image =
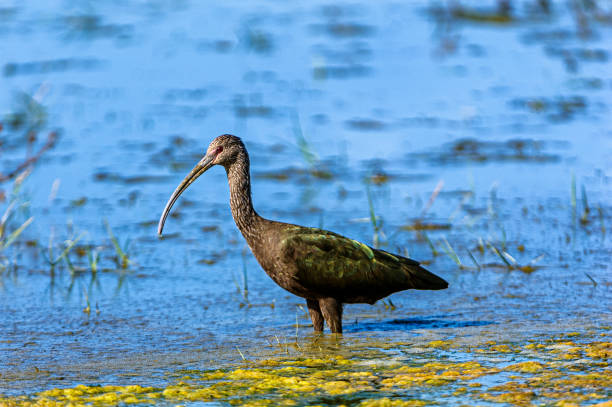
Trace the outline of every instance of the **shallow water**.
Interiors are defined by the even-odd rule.
[[[6,230],[14,230],[32,215],[34,220],[12,245],[2,250],[4,268],[0,276],[0,393],[15,396],[82,384],[168,387],[179,369],[230,369],[243,358],[269,358],[270,342],[309,344],[314,340],[303,301],[278,288],[257,265],[230,217],[226,176],[221,168],[214,168],[183,194],[167,223],[163,240],[156,237],[156,222],[168,197],[216,135],[230,132],[243,138],[251,155],[254,204],[260,214],[272,219],[325,228],[425,262],[427,268],[449,281],[450,289],[439,292],[403,292],[373,306],[351,305],[345,308],[345,338],[329,352],[357,358],[363,343],[380,350],[382,343],[418,342],[495,335],[524,344],[544,333],[552,340],[573,331],[586,336],[585,341],[609,341],[610,312],[611,200],[610,37],[609,10],[585,11],[586,27],[566,3],[554,3],[548,15],[531,3],[516,3],[508,23],[492,22],[493,4],[470,16],[426,3],[312,3],[300,5],[257,2],[212,7],[189,2],[98,3],[53,2],[25,5],[9,2],[0,6],[0,51],[2,66],[2,169],[8,172],[28,154],[25,139],[29,129],[37,133],[36,152],[50,131],[58,131],[59,143],[38,163],[14,195],[6,182],[4,207],[15,201]],[[105,221],[129,258],[127,265],[118,260]],[[58,258],[64,248],[80,235],[77,245],[53,269],[46,257]],[[380,230],[376,237],[371,221],[368,190]],[[95,273],[87,257],[88,248],[100,256]],[[502,356],[492,367],[514,362]],[[453,362],[463,356],[450,350]],[[437,392],[424,399],[435,402]]]

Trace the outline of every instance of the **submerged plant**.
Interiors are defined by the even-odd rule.
[[[527,264],[519,264],[517,260],[505,250],[497,248],[493,243],[487,242],[488,246],[494,254],[495,254],[501,259],[505,266],[509,270],[518,270],[527,273],[531,273],[540,267],[535,265],[545,256],[541,255],[533,259]]]
[[[373,234],[373,244],[375,248],[379,248],[380,243],[379,241],[379,237],[382,233],[382,221],[376,216],[370,190],[369,184],[370,183],[366,182],[366,193],[368,201],[369,213],[369,217],[374,231]]]
[[[80,235],[73,239],[69,239],[65,240],[63,244],[63,248],[59,255],[55,256],[54,251],[53,237],[53,233],[50,234],[49,245],[46,254],[44,250],[42,252],[43,256],[47,261],[51,269],[52,275],[55,269],[55,268],[62,260],[66,259],[66,262],[69,268],[72,269],[72,265],[69,261],[68,256],[71,251],[76,245],[84,236],[86,232],[80,233]]]
[[[583,184],[581,190],[582,194],[582,198],[583,210],[582,214],[580,218],[580,221],[582,225],[586,225],[589,221],[588,217],[590,213],[590,209],[588,203],[587,194],[584,186]]]
[[[442,242],[444,243],[443,248],[443,249],[446,253],[457,265],[460,269],[464,269],[465,267],[462,263],[457,254],[451,245],[446,238],[447,237],[443,237]]]
[[[480,264],[478,262],[472,253],[468,248],[467,251],[467,252],[470,258],[474,264],[477,270],[480,270],[481,268]]]
[[[420,235],[424,238],[428,245],[432,253],[432,256],[437,257],[439,254],[435,246],[431,240],[428,236],[423,230]]]
[[[591,213],[591,208],[589,205],[587,193],[586,188],[583,183],[580,187],[581,189],[581,197],[582,211],[579,218],[578,217],[577,185],[576,178],[572,172],[570,192],[570,203],[572,215],[572,222],[575,223],[577,219],[582,226],[587,226],[590,222],[589,217]],[[598,207],[600,220],[602,216],[601,206]],[[601,230],[605,233],[605,227]]]
[[[28,217],[24,222],[9,232],[9,222],[11,218],[15,213],[17,207],[22,206],[20,207],[28,206],[28,203],[19,203],[20,190],[23,183],[30,173],[30,171],[26,170],[21,173],[16,179],[13,185],[10,201],[0,220],[0,258],[5,259],[4,253],[7,248],[12,245],[28,226],[33,222],[34,218],[33,216]]]
[[[298,114],[293,111],[292,118],[294,136],[301,155],[304,160],[307,164],[309,168],[309,173],[316,178],[328,180],[332,178],[332,173],[325,169],[317,155],[310,146],[303,133]]]
[[[87,254],[89,266],[92,273],[92,274],[96,274],[98,270],[98,264],[100,256],[100,253],[97,248],[93,248],[93,250],[91,247],[87,248]]]
[[[0,225],[0,251],[2,251],[9,247],[34,220],[34,218],[30,217],[17,228],[7,235],[5,235],[5,226],[7,218],[7,213],[10,211],[11,207],[10,205],[9,207],[3,216]]]
[[[122,269],[127,269],[131,261],[128,256],[127,252],[129,244],[129,239],[126,239],[123,249],[118,240],[113,233],[111,228],[107,220],[103,220],[108,234],[116,253],[117,266]]]
[[[46,124],[48,115],[46,107],[41,102],[47,87],[41,86],[35,95],[30,95],[24,92],[17,93],[15,97],[15,106],[12,113],[7,114],[5,119],[9,126],[14,130],[23,130],[24,134],[40,131]]]

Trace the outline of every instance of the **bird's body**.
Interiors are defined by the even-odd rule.
[[[329,231],[268,220],[258,215],[252,204],[248,154],[241,140],[235,136],[223,135],[213,140],[205,156],[179,186],[170,199],[160,220],[158,231],[160,235],[170,209],[180,194],[200,175],[216,163],[225,167],[230,188],[230,204],[233,218],[260,265],[277,284],[293,294],[305,298],[315,331],[323,331],[323,319],[334,333],[342,333],[342,303],[373,303],[395,292],[410,289],[445,289],[448,285],[446,281],[424,269],[416,261],[373,248],[359,242]]]

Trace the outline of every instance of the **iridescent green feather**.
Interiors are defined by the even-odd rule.
[[[411,288],[435,288],[442,285],[447,286],[445,282],[419,266],[416,261],[372,248],[362,243],[325,230],[295,226],[285,230],[281,248],[283,260],[288,264],[294,264],[297,268],[296,278],[298,283],[309,289],[339,297],[352,298],[369,298],[372,302],[393,292]]]

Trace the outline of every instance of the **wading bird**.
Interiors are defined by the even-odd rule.
[[[329,231],[268,220],[257,214],[252,205],[248,152],[240,138],[227,134],[215,138],[210,144],[205,155],[179,185],[171,196],[164,209],[158,225],[158,233],[161,237],[165,221],[172,207],[183,191],[212,166],[220,165],[225,168],[229,183],[231,212],[234,220],[260,265],[278,285],[295,295],[305,298],[315,332],[323,331],[324,319],[333,333],[342,333],[342,312],[344,303],[364,303],[373,304],[378,300],[398,291],[409,289],[424,289],[435,290],[447,288],[448,282],[421,267],[417,261],[370,247],[364,244]]]

